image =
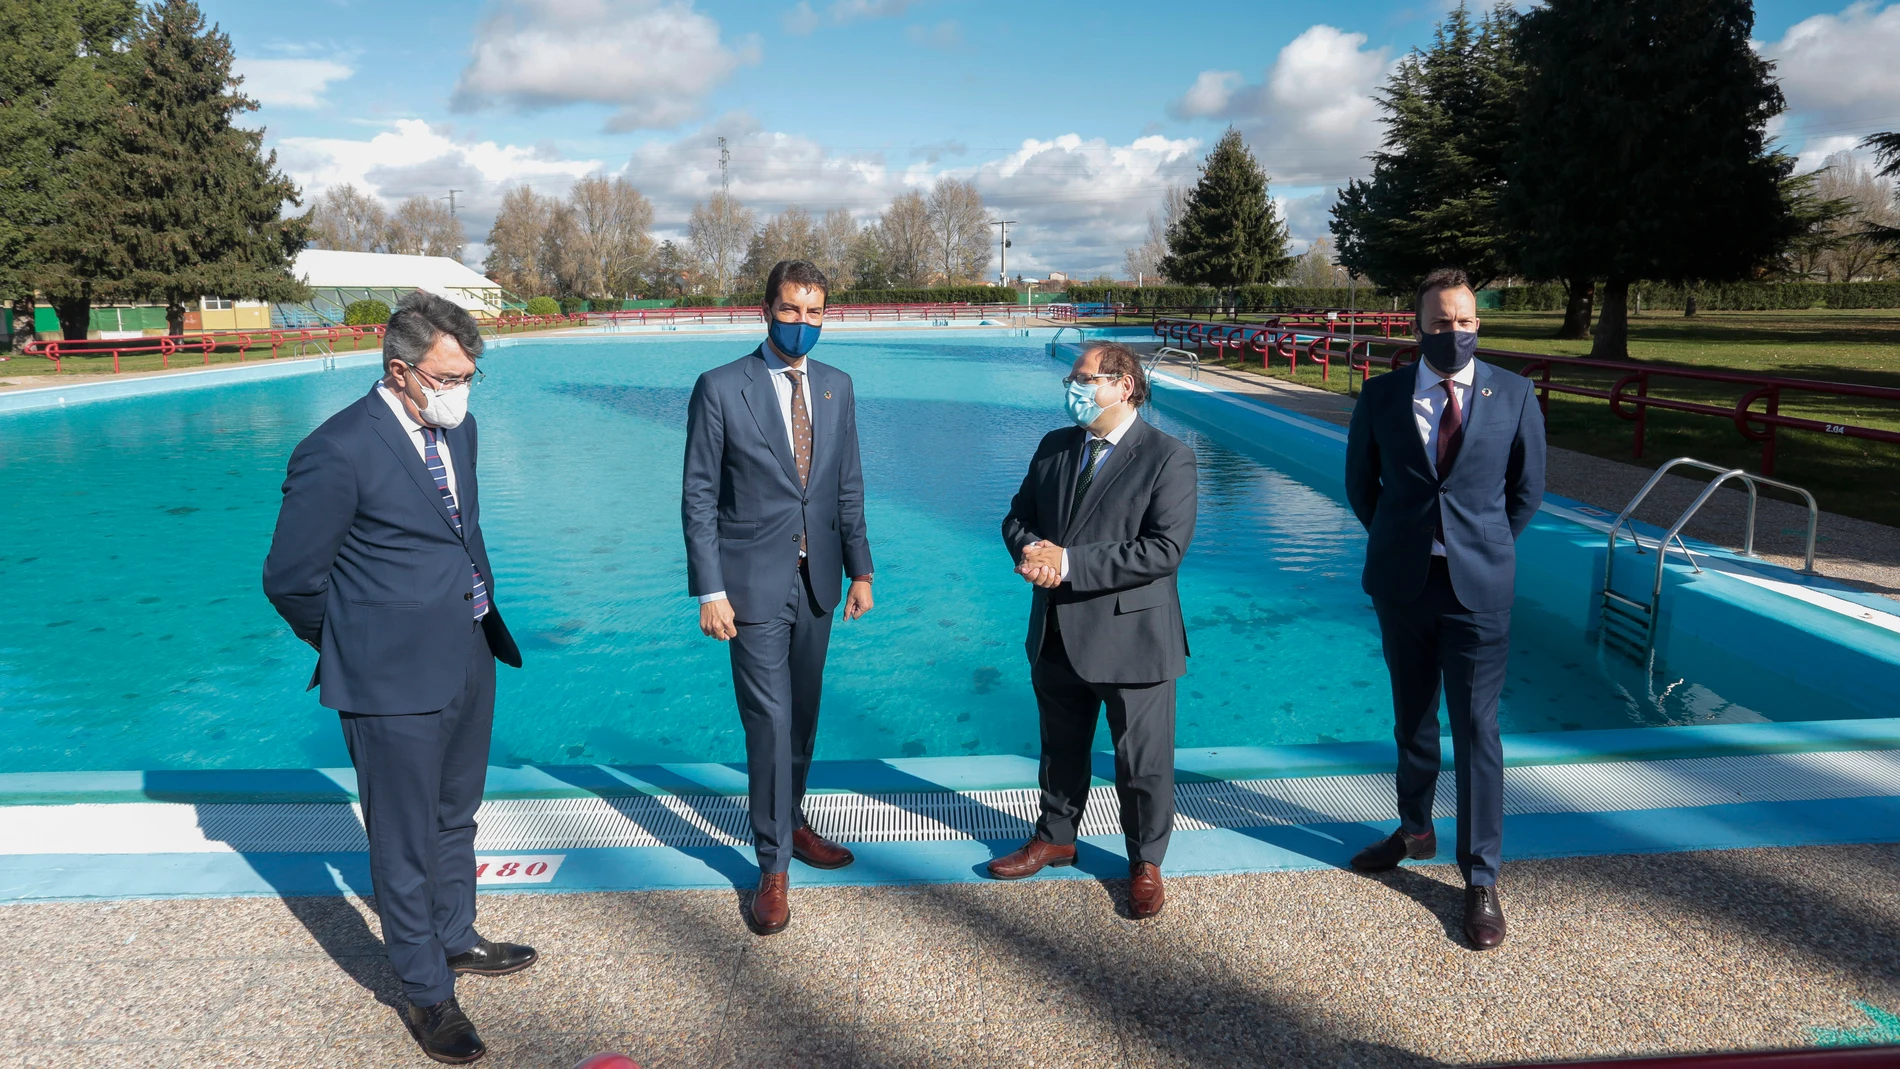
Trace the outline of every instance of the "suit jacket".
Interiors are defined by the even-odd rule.
[[[1541,505],[1544,490],[1546,449],[1543,416],[1530,380],[1479,361],[1463,416],[1463,439],[1447,477],[1440,477],[1427,455],[1414,416],[1413,397],[1420,372],[1417,363],[1367,381],[1350,421],[1345,480],[1348,502],[1370,535],[1361,587],[1375,599],[1406,604],[1421,595],[1428,576],[1433,535],[1442,517],[1449,574],[1459,601],[1472,612],[1508,609],[1514,599],[1515,543]]]
[[[1175,679],[1185,674],[1189,651],[1175,575],[1193,536],[1197,505],[1197,464],[1188,446],[1137,418],[1105,460],[1073,516],[1070,512],[1088,432],[1074,426],[1050,432],[1042,440],[1001,527],[1004,541],[1019,564],[1026,545],[1044,539],[1068,549],[1069,579],[1053,590],[1034,587],[1025,652],[1033,665],[1040,656],[1049,612],[1055,612],[1072,668],[1087,682],[1139,685]]]
[[[351,713],[393,715],[432,712],[445,708],[465,684],[472,611],[472,564],[481,570],[491,603],[483,624],[492,652],[503,662],[519,668],[522,657],[499,612],[496,580],[481,531],[477,476],[478,434],[473,416],[445,433],[455,470],[463,532],[459,536],[438,488],[401,423],[373,390],[323,423],[297,446],[290,458],[279,517],[263,573],[264,592],[298,638],[317,645],[321,654],[311,680],[324,706]]]
[[[800,534],[805,532],[811,588],[821,610],[829,612],[842,597],[842,574],[865,575],[873,571],[863,508],[864,494],[852,379],[836,368],[807,359],[813,438],[809,482],[801,488],[785,422],[761,347],[748,356],[701,374],[690,398],[683,479],[682,518],[687,553],[689,592],[696,597],[724,590],[739,622],[770,620],[785,606],[796,577]]]

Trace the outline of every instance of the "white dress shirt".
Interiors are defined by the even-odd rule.
[[[1446,391],[1443,384],[1447,379],[1423,360],[1417,362],[1418,372],[1413,401],[1415,421],[1422,439],[1428,467],[1435,473],[1438,427],[1447,403]],[[1450,378],[1464,423],[1469,423],[1470,401],[1476,366],[1475,360],[1468,363]],[[1435,556],[1446,556],[1445,546],[1434,536],[1431,553]]]
[[[796,456],[797,448],[792,425],[793,386],[791,376],[786,373],[792,369],[768,342],[761,348],[778,402],[792,455]],[[799,389],[803,396],[808,419],[814,416],[810,387],[809,364],[801,360]],[[697,600],[701,604],[727,599],[727,592],[722,590],[701,596]],[[806,553],[801,549],[800,558],[806,557]]]
[[[1082,447],[1078,464],[1078,481],[1082,468],[1087,464],[1092,443],[1098,440],[1104,441],[1108,444],[1101,452],[1095,463],[1095,471],[1097,476],[1138,416],[1138,410],[1132,410],[1117,426],[1104,434],[1089,433]],[[1062,553],[1060,579],[1067,582],[1070,572],[1069,554],[1065,547]]]
[[[423,434],[424,426],[410,417],[400,397],[383,383],[379,382],[376,388],[379,394],[388,405],[407,433],[418,454],[427,466],[426,445]],[[456,473],[445,432],[437,428],[436,448],[444,466],[451,495],[455,498],[459,510],[459,491]]]

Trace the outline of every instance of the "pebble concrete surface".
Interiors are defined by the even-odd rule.
[[[1496,952],[1470,951],[1459,934],[1463,891],[1455,868],[1431,864],[1373,878],[1331,871],[1171,879],[1164,915],[1143,923],[1126,919],[1126,880],[799,889],[795,866],[792,928],[770,939],[750,935],[740,916],[748,891],[483,895],[480,926],[487,936],[536,944],[544,959],[519,977],[461,980],[459,996],[491,1047],[484,1065],[565,1068],[599,1050],[625,1051],[644,1067],[1157,1066],[1403,1066],[1802,1046],[1868,1025],[1867,1007],[1900,1008],[1900,845],[1874,845],[1507,862],[1502,887],[1512,935]],[[0,988],[0,1066],[379,1067],[428,1065],[398,1022],[399,988],[383,957],[370,902],[337,897],[59,903],[0,907],[0,941],[15,955],[14,981]]]

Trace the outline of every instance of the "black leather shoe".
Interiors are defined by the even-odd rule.
[[[469,1064],[485,1056],[486,1048],[469,1019],[461,1009],[453,995],[442,1002],[424,1007],[409,1003],[406,1012],[407,1023],[426,1056],[437,1062],[447,1064]]]
[[[1501,944],[1506,935],[1507,927],[1498,892],[1494,886],[1469,885],[1466,890],[1464,932],[1474,947],[1481,950],[1492,949]]]
[[[1405,859],[1422,860],[1433,858],[1436,853],[1435,832],[1429,831],[1422,837],[1415,837],[1396,829],[1392,835],[1361,850],[1351,860],[1350,865],[1356,872],[1369,873],[1388,871],[1395,868]]]
[[[447,960],[450,969],[457,974],[469,974],[485,976],[502,976],[525,970],[538,960],[538,954],[532,947],[509,943],[496,943],[481,937],[475,946],[460,954],[450,956]]]

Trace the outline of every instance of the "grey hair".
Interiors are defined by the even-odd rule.
[[[384,367],[392,360],[399,360],[412,367],[424,359],[439,337],[446,334],[454,338],[471,360],[479,358],[485,345],[474,318],[464,309],[443,297],[423,290],[417,290],[402,298],[386,325],[383,348]]]

